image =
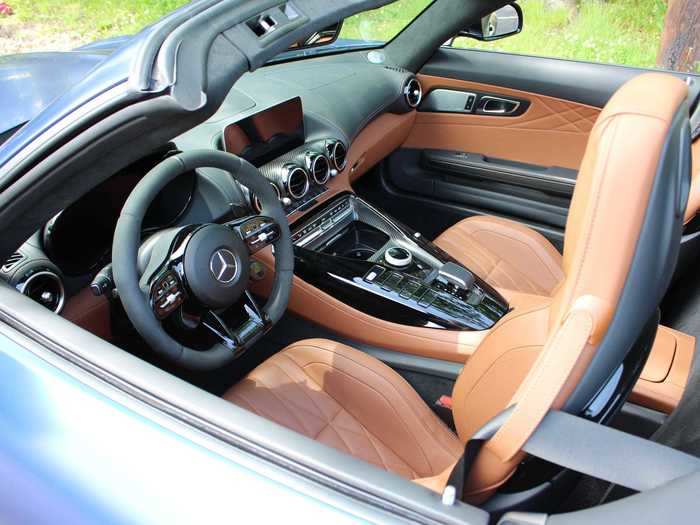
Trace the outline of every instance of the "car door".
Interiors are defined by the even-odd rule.
[[[379,179],[362,181],[363,191],[377,199],[382,193],[382,205],[395,216],[432,237],[459,220],[475,214],[492,214],[520,221],[541,232],[560,249],[569,206],[590,132],[603,106],[624,82],[646,70],[638,68],[492,51],[442,46],[419,72],[423,95],[412,131],[400,149],[393,153],[381,167]]]

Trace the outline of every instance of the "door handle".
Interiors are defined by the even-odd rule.
[[[516,112],[521,105],[520,101],[491,96],[483,96],[480,100],[479,105],[477,109],[477,113],[492,115],[510,115]]]

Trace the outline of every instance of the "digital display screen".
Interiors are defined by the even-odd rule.
[[[305,138],[301,99],[297,97],[250,116],[238,122],[230,124],[224,129],[224,146],[226,151],[243,158],[255,166],[259,167],[304,144]]]

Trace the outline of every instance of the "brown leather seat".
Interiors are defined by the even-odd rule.
[[[408,479],[427,478],[438,474],[456,461],[464,450],[461,442],[426,405],[406,381],[386,365],[362,352],[339,343],[319,338],[293,344],[269,359],[226,393],[224,398],[259,415],[344,452]]]
[[[579,176],[567,223],[564,256],[560,259],[533,231],[489,217],[467,220],[465,239],[441,243],[459,248],[466,241],[488,248],[491,259],[480,260],[491,278],[515,277],[513,261],[532,287],[552,295],[531,295],[533,300],[512,309],[485,337],[463,368],[452,393],[454,419],[459,438],[449,431],[402,378],[375,359],[341,344],[320,340],[298,342],[266,361],[224,395],[226,399],[307,436],[431,488],[441,490],[465,443],[482,425],[512,404],[514,409],[495,435],[483,444],[470,469],[463,496],[470,501],[482,501],[508,479],[523,458],[522,447],[549,409],[563,408],[573,397],[582,408],[609,377],[609,368],[589,366],[600,353],[617,367],[653,319],[675,263],[682,227],[682,213],[689,184],[689,132],[685,83],[671,76],[653,73],[640,75],[623,86],[604,109],[592,131]],[[641,272],[636,267],[638,250],[644,265],[652,261],[646,254],[654,253],[654,265]],[[522,266],[539,264],[547,270],[535,274]]]
[[[563,280],[562,256],[548,240],[536,231],[516,222],[492,216],[474,216],[461,221],[445,231],[435,240],[435,244],[451,255],[458,261],[495,287],[526,293],[549,296]]]

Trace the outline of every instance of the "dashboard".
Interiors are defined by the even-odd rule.
[[[411,114],[420,100],[416,99],[417,79],[407,71],[370,62],[366,52],[352,52],[338,55],[297,61],[265,67],[241,77],[216,113],[206,122],[178,137],[149,156],[113,175],[53,218],[9,259],[0,266],[0,277],[52,310],[59,312],[66,300],[88,286],[92,279],[111,261],[111,244],[120,211],[132,189],[152,168],[169,155],[192,149],[212,148],[233,153],[254,164],[272,185],[292,223],[322,202],[349,188],[351,181],[381,159],[372,148],[386,149],[377,133],[385,133],[384,124],[376,125],[384,118]],[[260,202],[252,192],[237,183],[226,173],[214,168],[204,168],[182,175],[162,191],[149,210],[144,225],[144,238],[154,231],[186,224],[223,221],[261,211]],[[365,137],[373,125],[376,129]]]

